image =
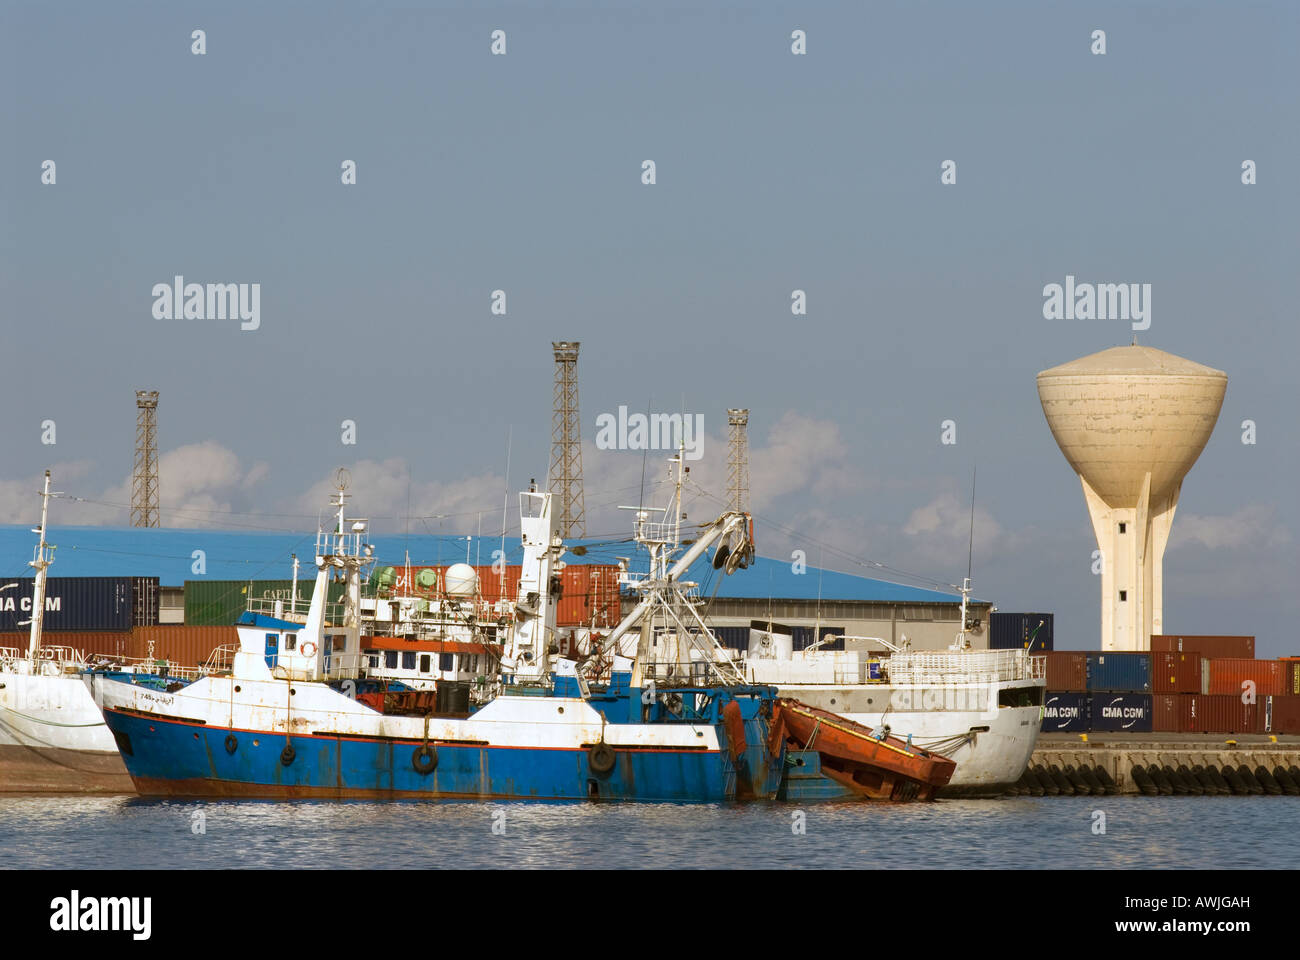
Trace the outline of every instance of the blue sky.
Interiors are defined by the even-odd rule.
[[[949,584],[964,575],[971,467],[978,465],[975,588],[1002,608],[1056,611],[1058,644],[1096,647],[1099,585],[1088,569],[1094,544],[1079,485],[1048,433],[1033,385],[1037,371],[1130,340],[1127,321],[1044,321],[1042,286],[1065,279],[1152,283],[1152,325],[1140,341],[1228,372],[1229,386],[1218,428],[1186,483],[1165,562],[1167,629],[1189,633],[1257,633],[1262,654],[1291,653],[1298,560],[1295,292],[1298,14],[1296,4],[388,4],[0,3],[0,299],[5,315],[0,521],[32,520],[36,479],[47,465],[82,502],[59,505],[64,523],[124,523],[137,386],[159,389],[165,523],[310,530],[335,467],[350,466],[359,509],[400,529],[445,533],[499,529],[504,491],[547,473],[554,339],[578,339],[590,535],[622,532],[627,518],[611,508],[641,497],[642,454],[594,450],[596,415],[619,409],[702,412],[710,442],[696,473],[700,490],[723,493],[726,407],[749,406],[760,552],[853,572],[865,558]],[[261,283],[261,328],[247,333],[228,320],[155,320],[150,289],[179,273],[191,281]],[[790,315],[791,290],[807,290],[808,316]],[[957,420],[958,444],[940,445],[940,421]],[[491,30],[507,31],[507,55],[489,54]],[[793,29],[807,31],[807,56],[790,54]],[[492,290],[507,291],[507,315],[489,313]],[[1106,30],[1107,55],[1089,53],[1092,30]],[[941,162],[957,162],[957,185],[939,184]],[[1258,184],[1240,184],[1242,160],[1257,162]],[[340,184],[341,161],[357,162],[357,185]],[[1258,443],[1240,443],[1242,419],[1257,421]],[[206,30],[206,55],[191,54],[191,30]],[[340,443],[342,420],[357,422],[357,444]],[[57,184],[40,183],[44,160],[57,162]],[[658,165],[653,187],[639,180],[644,159]],[[57,444],[41,444],[45,419],[57,423]],[[691,509],[701,519],[717,502],[697,495]]]

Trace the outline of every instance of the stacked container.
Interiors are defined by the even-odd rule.
[[[1088,694],[1081,692],[1058,691],[1045,693],[1041,731],[1045,733],[1081,733],[1090,730]]]
[[[1154,693],[1174,694],[1195,693],[1202,692],[1202,655],[1195,653],[1163,652],[1152,652],[1151,688]]]
[[[1053,650],[1054,615],[1050,613],[1013,613],[993,612],[990,617],[989,643],[990,649],[1025,649],[1035,653]]]
[[[1283,663],[1278,660],[1228,659],[1207,659],[1203,660],[1201,692],[1207,694],[1230,694],[1241,696],[1249,684],[1253,684],[1253,692],[1257,697],[1267,695],[1284,695],[1287,691],[1287,679]]]
[[[1252,659],[1255,655],[1255,636],[1191,635],[1153,635],[1151,639],[1151,652],[1170,652],[1197,653],[1205,657],[1218,658],[1239,658]]]
[[[1087,656],[1087,688],[1089,692],[1117,692],[1148,693],[1152,690],[1151,677],[1151,658],[1149,654],[1137,652],[1088,652]]]

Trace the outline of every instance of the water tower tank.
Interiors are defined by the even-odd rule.
[[[1108,349],[1041,372],[1037,378],[1039,398],[1051,432],[1071,467],[1079,474],[1101,556],[1102,616],[1102,650],[1148,650],[1152,633],[1163,633],[1162,560],[1183,480],[1207,442],[1218,418],[1226,388],[1227,374],[1159,350],[1135,344]]]
[[[464,563],[457,563],[447,568],[444,576],[446,593],[450,596],[457,597],[474,597],[478,590],[478,576],[473,567]]]

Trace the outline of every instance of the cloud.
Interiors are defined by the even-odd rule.
[[[159,457],[160,520],[164,526],[229,526],[231,512],[248,509],[248,493],[269,474],[267,464],[260,463],[245,471],[236,454],[219,444],[209,441],[177,447]],[[55,464],[51,468],[55,489],[67,495],[51,507],[51,527],[83,525],[128,526],[133,483],[130,475],[99,493],[85,488],[79,481],[90,475],[94,466],[90,460]],[[39,517],[42,475],[16,481],[0,481],[0,523],[35,523]]]
[[[1257,550],[1261,548],[1281,546],[1291,541],[1290,531],[1278,522],[1275,507],[1264,504],[1246,505],[1227,516],[1176,515],[1170,535],[1170,549],[1181,549],[1196,545],[1213,550]]]

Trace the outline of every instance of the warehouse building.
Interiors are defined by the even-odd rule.
[[[152,614],[135,624],[207,626],[227,624],[252,598],[304,605],[310,601],[315,535],[201,529],[70,527],[53,530],[59,547],[50,576],[148,578]],[[882,638],[896,644],[908,639],[913,649],[936,650],[949,647],[961,627],[959,595],[811,567],[797,573],[787,561],[758,557],[749,568],[727,578],[704,556],[687,573],[706,602],[703,612],[728,646],[744,647],[753,622],[772,622],[792,628],[798,649],[808,645],[819,625],[823,635]],[[433,567],[459,562],[488,566],[503,546],[500,537],[372,536],[377,568]],[[565,564],[607,568],[628,560],[632,570],[644,569],[645,560],[628,541],[578,541],[564,556]],[[27,527],[0,526],[0,556],[11,558],[0,569],[7,582],[26,576],[32,536]],[[989,647],[991,603],[973,599],[968,607],[967,634],[973,648]],[[522,561],[517,535],[504,541],[504,562],[511,566]],[[880,643],[848,640],[848,647],[884,651]],[[301,561],[297,589],[292,586],[293,555]],[[570,573],[565,589],[572,593],[583,578]],[[624,613],[636,603],[626,588],[621,600]],[[604,609],[603,596],[593,602],[593,609]]]

